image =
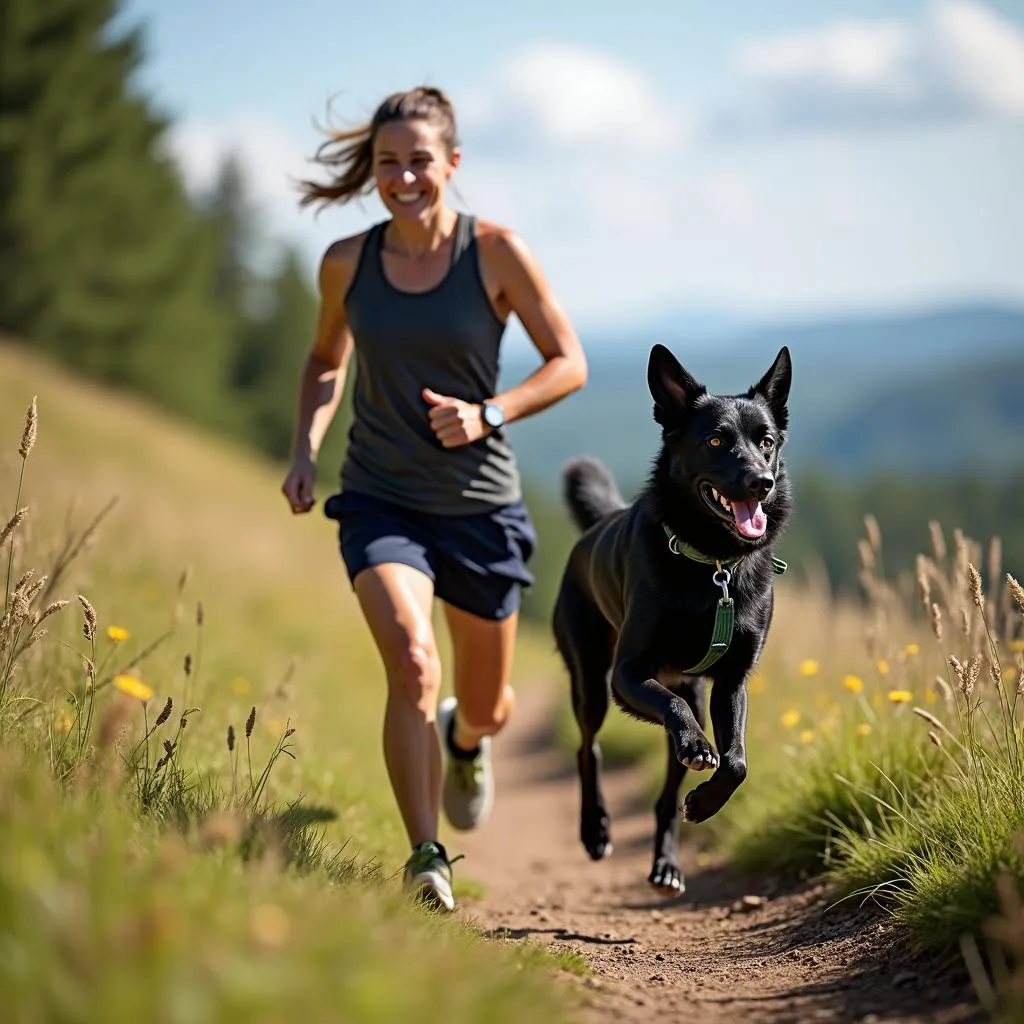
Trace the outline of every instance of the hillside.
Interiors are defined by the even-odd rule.
[[[955,307],[911,316],[772,326],[711,342],[698,338],[688,343],[668,331],[623,338],[614,346],[607,336],[585,337],[591,370],[588,386],[539,418],[513,425],[511,433],[526,472],[540,485],[554,489],[560,464],[575,453],[588,452],[606,460],[626,488],[633,488],[644,476],[657,439],[646,382],[646,360],[650,345],[659,339],[670,347],[693,374],[714,390],[743,390],[762,374],[782,344],[789,344],[795,364],[791,408],[794,425],[788,455],[794,471],[818,462],[856,476],[883,468],[905,468],[945,474],[968,468],[995,472],[1018,457],[1012,438],[1021,434],[1022,404],[1018,397],[1024,385],[1024,311],[1004,307]],[[504,378],[511,382],[530,370],[535,361],[517,354],[505,367]]]

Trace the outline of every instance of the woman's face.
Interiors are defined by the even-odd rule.
[[[442,207],[444,201],[445,187],[459,162],[459,150],[450,153],[442,138],[442,126],[424,120],[388,123],[378,128],[374,142],[374,174],[377,190],[386,208],[396,218],[426,221]]]

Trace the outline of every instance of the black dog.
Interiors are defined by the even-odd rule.
[[[677,849],[679,795],[686,769],[715,769],[709,779],[688,793],[682,810],[686,821],[701,822],[718,812],[745,778],[746,681],[762,650],[773,614],[773,572],[785,571],[771,551],[791,512],[791,494],[780,452],[786,435],[791,374],[790,351],[783,347],[766,375],[743,396],[710,395],[663,346],[656,344],[649,355],[648,380],[663,438],[647,484],[633,505],[624,503],[610,474],[600,462],[585,456],[571,461],[564,469],[565,498],[582,534],[570,554],[554,610],[553,625],[557,644],[571,676],[573,709],[581,732],[578,766],[581,786],[581,840],[593,860],[611,852],[610,822],[599,784],[600,749],[596,739],[612,697],[626,713],[666,728],[668,752],[667,777],[655,807],[656,825],[651,885],[666,891],[683,891]],[[704,678],[711,679],[710,712],[718,754],[704,733]]]

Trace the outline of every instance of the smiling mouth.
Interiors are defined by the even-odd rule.
[[[755,500],[734,501],[727,498],[709,484],[702,484],[700,490],[701,496],[710,509],[728,524],[739,535],[747,539],[758,539],[763,536],[767,528],[767,517],[760,503]]]
[[[393,200],[402,205],[413,205],[424,197],[424,192],[420,191],[412,192],[392,193]]]

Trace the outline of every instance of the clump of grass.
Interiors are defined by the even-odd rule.
[[[890,819],[909,812],[911,804],[923,800],[934,785],[935,755],[912,739],[913,725],[901,717],[871,724],[851,714],[810,743],[783,746],[774,762],[756,764],[757,780],[754,791],[743,795],[742,808],[714,827],[720,843],[737,869],[751,872],[766,871],[785,876],[816,874],[828,868],[845,853],[836,837],[850,834],[873,835]]]
[[[958,536],[953,576],[939,576],[934,562],[923,561],[918,572],[926,574],[921,593],[927,599],[929,575],[938,585],[948,618],[960,625],[956,633],[946,638],[949,689],[953,697],[947,708],[947,720],[918,711],[934,727],[929,736],[946,753],[941,783],[928,801],[870,838],[851,833],[844,836],[845,863],[832,874],[835,882],[845,892],[867,894],[888,905],[924,946],[954,946],[967,935],[976,935],[998,908],[997,888],[1000,878],[1024,879],[1024,863],[1017,840],[1024,830],[1024,672],[1011,605],[1020,585],[1008,574],[1002,594],[985,595],[981,576],[964,539]],[[1015,665],[1003,652],[1017,649]],[[936,627],[937,639],[943,639],[943,629]]]

